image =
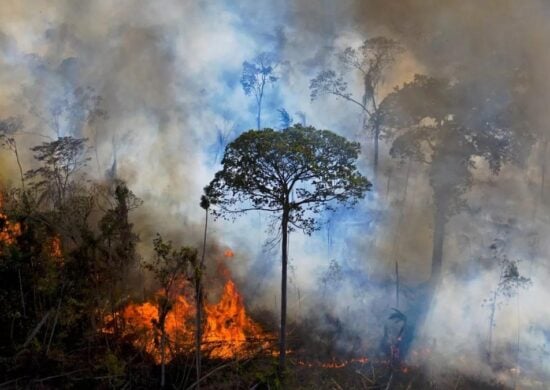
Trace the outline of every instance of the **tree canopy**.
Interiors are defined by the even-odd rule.
[[[358,73],[361,78],[362,86],[362,96],[360,100],[353,95],[343,74],[330,69],[320,71],[317,76],[310,81],[310,97],[312,101],[323,95],[333,95],[359,106],[363,113],[362,131],[371,131],[374,140],[373,167],[373,173],[376,177],[377,172],[379,151],[379,141],[381,129],[380,110],[378,96],[380,87],[383,83],[385,74],[395,61],[397,56],[404,50],[396,40],[380,36],[365,40],[362,45],[356,48],[348,47],[336,54],[343,71]]]
[[[371,183],[357,171],[356,163],[360,150],[359,143],[350,141],[330,131],[297,125],[280,131],[269,129],[259,131],[253,130],[244,133],[227,146],[222,163],[223,167],[205,190],[214,207],[213,212],[218,215],[228,215],[253,210],[260,210],[281,213],[286,206],[289,210],[289,224],[308,233],[315,229],[315,221],[307,212],[317,213],[323,208],[332,209],[332,201],[353,205],[371,187]]]

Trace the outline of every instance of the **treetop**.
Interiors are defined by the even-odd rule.
[[[319,213],[322,209],[331,209],[334,202],[352,205],[370,189],[371,183],[357,170],[356,163],[360,150],[360,143],[352,142],[328,130],[320,130],[298,124],[280,131],[269,129],[247,131],[227,146],[222,162],[223,167],[205,189],[205,193],[211,201],[214,215],[223,216],[254,210],[277,212],[288,211],[292,225],[306,231],[313,231],[313,219],[306,217],[305,212]]]

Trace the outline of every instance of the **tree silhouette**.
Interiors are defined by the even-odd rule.
[[[261,129],[261,118],[262,106],[264,95],[264,90],[267,84],[273,84],[280,78],[276,73],[279,63],[274,53],[268,52],[262,52],[250,62],[247,61],[243,62],[243,66],[242,75],[240,80],[243,90],[247,96],[253,95],[256,101],[257,113],[257,129]]]
[[[355,98],[349,90],[347,82],[342,74],[338,74],[333,70],[323,70],[310,82],[311,100],[315,100],[322,95],[333,95],[341,98],[361,108],[363,115],[362,129],[371,131],[373,136],[374,144],[373,171],[376,176],[379,156],[379,141],[381,134],[380,109],[378,103],[379,88],[383,81],[385,73],[394,62],[397,56],[403,50],[397,41],[384,37],[376,37],[366,40],[357,48],[348,47],[336,55],[346,71],[356,71],[361,75],[363,86],[363,91],[361,99]]]
[[[472,185],[476,158],[485,160],[493,174],[498,174],[505,163],[523,164],[532,140],[528,122],[518,102],[519,98],[511,94],[505,95],[502,91],[482,88],[470,83],[462,83],[420,75],[416,75],[413,81],[405,84],[386,97],[381,105],[380,119],[387,135],[393,139],[390,154],[395,158],[415,160],[429,165],[429,179],[433,191],[434,209],[434,231],[431,276],[431,281],[438,281],[441,274],[445,228],[448,220],[467,206],[463,197]],[[482,102],[488,106],[484,109],[479,109]]]
[[[274,213],[281,230],[282,273],[281,290],[281,312],[279,372],[282,376],[285,367],[286,345],[287,272],[288,250],[288,235],[290,229],[298,229],[310,235],[317,227],[315,215],[327,209],[333,209],[334,203],[342,203],[351,206],[368,191],[371,185],[368,180],[359,173],[355,164],[360,150],[360,143],[350,142],[330,131],[297,125],[280,131],[265,129],[261,131],[251,130],[242,134],[226,148],[224,157],[222,161],[223,167],[204,190],[210,201],[213,213],[217,216],[226,216],[237,215],[252,210],[259,210]]]

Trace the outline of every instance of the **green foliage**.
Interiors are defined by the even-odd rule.
[[[200,203],[200,207],[204,209],[204,210],[208,210],[210,207],[210,201],[207,196],[203,195],[201,197]]]
[[[113,192],[110,188],[110,197],[114,198],[114,203],[105,213],[101,219],[99,225],[101,232],[101,238],[105,243],[109,259],[111,260],[109,266],[119,267],[122,276],[132,260],[136,258],[135,246],[139,238],[132,232],[133,226],[129,221],[129,212],[143,204],[141,199],[137,198],[133,192],[129,190],[125,183],[121,181],[115,181]]]
[[[153,273],[156,279],[162,287],[164,289],[169,292],[177,281],[183,276],[185,276],[188,268],[195,260],[197,256],[197,250],[189,247],[181,247],[175,250],[171,241],[164,241],[161,235],[157,233],[157,235],[153,242],[155,254],[152,261],[144,264],[145,268]]]
[[[344,138],[329,131],[298,125],[280,131],[266,129],[259,131],[251,130],[242,134],[227,147],[222,161],[223,169],[218,172],[212,182],[205,188],[205,192],[214,207],[213,214],[226,216],[240,213],[250,210],[262,210],[272,212],[282,212],[286,207],[289,212],[289,224],[310,234],[316,227],[315,220],[311,215],[333,207],[333,203],[352,205],[370,189],[371,183],[357,171],[356,162],[360,149],[359,143],[348,141]]]
[[[3,314],[0,318],[0,332],[7,337],[0,350],[1,357],[38,353],[37,363],[62,367],[73,361],[79,362],[79,353],[90,353],[91,345],[99,351],[103,348],[103,343],[97,340],[106,315],[115,313],[121,301],[129,296],[130,288],[126,272],[136,260],[135,245],[137,238],[128,219],[129,212],[141,203],[122,182],[116,182],[107,192],[100,186],[81,179],[80,171],[86,164],[85,141],[68,137],[33,148],[39,166],[27,174],[34,184],[32,190],[19,189],[3,193],[3,211],[11,223],[21,223],[21,232],[14,244],[0,248],[0,277],[4,282],[0,302]],[[25,370],[25,363],[23,359],[19,365]],[[97,217],[90,221],[92,213]]]

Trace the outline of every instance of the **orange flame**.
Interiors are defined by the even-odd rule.
[[[229,359],[229,358],[247,356],[250,352],[248,348],[248,341],[253,340],[265,343],[267,336],[258,324],[253,321],[246,313],[243,301],[233,281],[228,280],[225,285],[219,302],[215,304],[206,304],[202,348],[203,352],[214,358]],[[132,336],[136,347],[144,350],[153,356],[159,364],[161,360],[160,342],[161,334],[158,325],[159,314],[157,305],[153,302],[147,302],[140,304],[130,304],[124,308],[120,314],[125,323],[124,335]],[[195,333],[194,319],[196,311],[193,300],[185,295],[182,288],[175,298],[171,311],[167,314],[165,322],[165,330],[167,341],[165,348],[166,361],[171,360],[177,353],[186,352],[193,350]],[[107,316],[106,323],[113,322],[112,316]],[[114,332],[107,329],[106,332]]]
[[[226,358],[230,358],[237,354],[237,355],[245,349],[247,341],[250,337],[259,338],[265,337],[259,325],[247,316],[242,299],[233,282],[230,280],[225,284],[223,293],[218,304],[212,305],[206,305],[205,309],[206,317],[206,324],[203,339],[205,343],[212,343],[219,346],[214,348],[211,353],[211,357]]]
[[[18,236],[20,236],[22,232],[20,223],[16,223],[10,222],[5,214],[1,212],[1,210],[3,207],[3,197],[1,193],[0,194],[0,243],[6,246],[13,245]]]
[[[51,239],[48,244],[48,251],[51,257],[59,263],[61,263],[63,259],[61,243],[61,239],[58,235],[54,235]]]

